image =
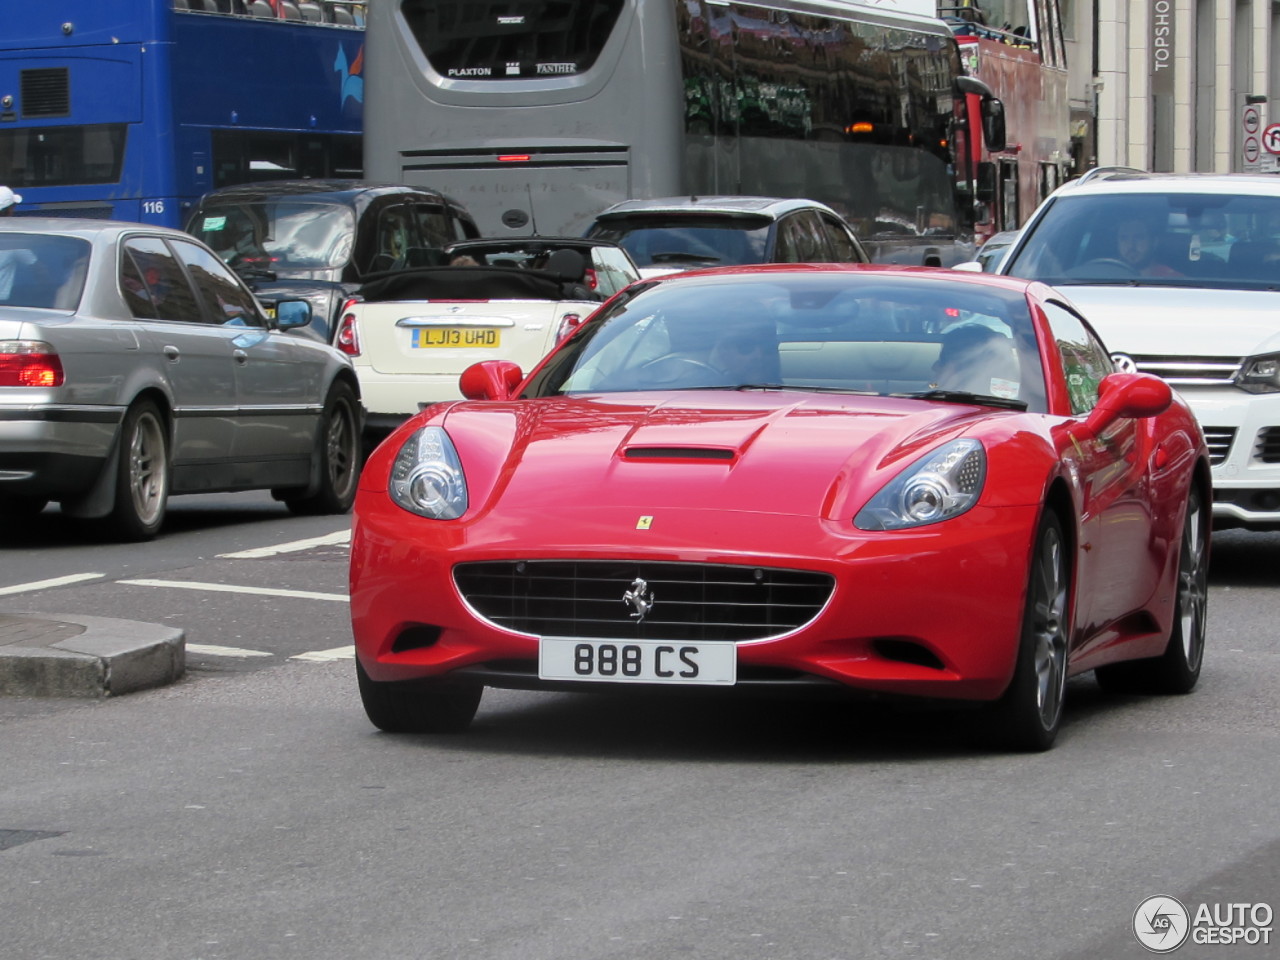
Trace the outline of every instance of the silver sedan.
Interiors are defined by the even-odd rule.
[[[347,358],[329,346],[284,331],[307,325],[311,308],[303,301],[282,301],[277,318],[270,321],[251,292],[207,247],[181,231],[108,221],[12,218],[0,222],[0,514],[10,519],[28,516],[57,500],[66,514],[98,520],[119,539],[146,540],[161,528],[169,495],[267,488],[296,513],[341,513],[351,508],[360,470],[359,439],[363,416],[358,383]]]

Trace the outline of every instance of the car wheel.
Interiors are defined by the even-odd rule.
[[[1164,654],[1160,657],[1115,664],[1099,668],[1095,673],[1100,686],[1108,692],[1182,694],[1190,692],[1198,682],[1202,664],[1206,633],[1209,518],[1201,491],[1193,488],[1189,495],[1180,546],[1176,600],[1170,637]]]
[[[390,733],[449,733],[462,732],[468,727],[476,712],[484,689],[479,683],[440,679],[382,682],[371,680],[357,658],[356,665],[359,691],[367,717],[377,728]]]
[[[355,497],[362,460],[355,394],[347,384],[338,381],[330,390],[320,427],[317,452],[320,478],[317,488],[309,495],[295,497],[285,490],[277,494],[292,512],[303,515],[337,514],[349,512]]]
[[[1038,531],[1030,569],[1022,629],[1013,677],[1005,694],[993,706],[991,712],[992,734],[1001,744],[1018,750],[1041,751],[1052,746],[1060,726],[1066,687],[1068,640],[1070,633],[1070,572],[1061,522],[1054,513],[1046,513]]]
[[[130,407],[122,421],[114,506],[105,521],[110,532],[119,539],[130,541],[144,541],[154,538],[163,523],[170,487],[170,470],[167,429],[161,411],[152,401],[143,400]]]

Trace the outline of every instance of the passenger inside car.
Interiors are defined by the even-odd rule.
[[[978,323],[968,323],[956,327],[944,336],[930,388],[1014,399],[1018,399],[1021,377],[1021,364],[1012,339],[989,326]]]

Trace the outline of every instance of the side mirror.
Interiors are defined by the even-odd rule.
[[[277,328],[281,330],[299,329],[308,326],[312,320],[311,306],[308,301],[299,299],[293,300],[277,300],[275,317]]]
[[[1104,378],[1099,385],[1099,400],[1083,424],[1072,432],[1078,437],[1095,437],[1116,421],[1123,418],[1136,419],[1158,416],[1170,407],[1173,397],[1172,390],[1166,381],[1152,375],[1136,373],[1115,373]]]
[[[460,376],[459,384],[460,390],[465,398],[475,400],[510,400],[523,379],[523,374],[520,367],[514,362],[501,360],[490,360],[476,363],[466,368]]]

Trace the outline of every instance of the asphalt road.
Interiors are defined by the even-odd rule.
[[[95,702],[0,699],[0,957],[122,960],[390,957],[575,960],[697,958],[1122,958],[1150,956],[1131,931],[1135,911],[1148,896],[1170,895],[1190,907],[1280,901],[1277,637],[1280,536],[1227,533],[1217,538],[1211,581],[1209,644],[1201,687],[1187,698],[1107,697],[1088,676],[1071,681],[1064,730],[1054,751],[1033,756],[990,753],[974,740],[964,714],[782,702],[618,700],[604,696],[488,691],[471,731],[457,737],[394,737],[373,730],[356,696],[345,604],[345,552],[338,542],[252,557],[226,555],[339,534],[342,520],[292,518],[264,499],[231,497],[189,508],[177,500],[173,528],[144,549],[91,543],[56,520],[20,543],[0,547],[0,588],[78,573],[102,575],[60,587],[0,596],[0,610],[61,610],[182,624],[191,646],[255,652],[192,654],[186,679],[158,690]],[[1274,958],[1278,947],[1186,943],[1174,957]]]

